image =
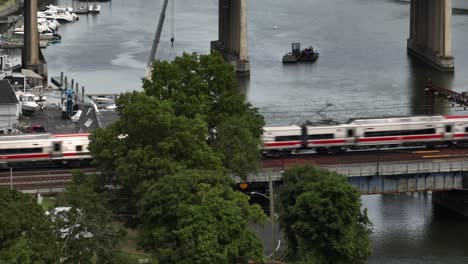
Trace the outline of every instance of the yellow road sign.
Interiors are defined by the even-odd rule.
[[[239,187],[243,190],[245,190],[248,186],[249,185],[245,182],[243,182],[239,184]]]

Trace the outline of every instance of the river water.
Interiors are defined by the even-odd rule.
[[[251,63],[251,77],[240,82],[248,99],[263,112],[269,124],[286,124],[319,118],[318,110],[330,104],[322,113],[324,117],[342,121],[352,117],[424,114],[427,108],[423,85],[430,77],[435,84],[458,91],[468,91],[468,16],[463,8],[468,8],[468,1],[453,0],[456,11],[452,21],[453,46],[456,70],[454,74],[437,72],[407,56],[406,48],[409,26],[409,5],[407,1],[389,0],[267,0],[250,0],[249,5],[249,52]],[[60,30],[62,43],[49,46],[44,52],[51,76],[58,76],[61,71],[85,86],[88,93],[117,93],[140,89],[161,6],[162,0],[113,0],[102,4],[102,12],[98,15],[82,16],[77,23],[64,25]],[[362,196],[373,225],[373,256],[368,263],[468,263],[468,223],[463,219],[433,207],[429,196],[408,195]],[[175,39],[174,51],[178,56],[183,52],[209,53],[209,41],[217,39],[217,0],[178,0],[175,5],[174,17],[168,8],[165,27],[157,56],[161,59],[171,59],[172,52],[169,41],[173,24]],[[301,42],[303,46],[312,45],[320,50],[320,58],[315,64],[282,65],[281,56],[290,49],[291,42]],[[441,114],[466,114],[465,110],[439,102],[434,109]],[[72,6],[71,1],[59,0],[49,2]]]

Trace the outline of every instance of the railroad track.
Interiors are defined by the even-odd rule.
[[[374,163],[421,162],[460,161],[468,161],[468,148],[439,148],[435,149],[416,148],[412,149],[397,149],[366,151],[353,151],[335,154],[336,155],[301,154],[272,158],[266,157],[261,160],[261,168],[266,169],[286,169],[298,165],[310,164],[320,166],[353,165]],[[10,171],[5,169],[0,170],[0,187],[10,187],[12,184],[15,189],[24,190],[38,190],[42,188],[63,188],[72,181],[72,174],[74,170],[80,170],[86,174],[95,173],[95,168],[89,167],[67,168],[34,168],[14,169],[12,177],[10,179]]]
[[[421,148],[419,149],[404,149],[365,151],[356,151],[340,153],[333,155],[303,154],[286,156],[274,158],[263,158],[261,162],[261,167],[264,169],[284,169],[299,165],[309,164],[313,165],[322,166],[353,165],[375,163],[395,163],[399,162],[403,163],[410,162],[432,162],[447,161],[468,160],[468,148],[447,148],[427,149]]]
[[[83,168],[65,169],[49,168],[51,169],[42,168],[39,170],[33,171],[35,170],[29,168],[22,170],[13,170],[11,174],[9,170],[4,170],[0,171],[0,187],[8,187],[13,186],[14,189],[25,190],[31,190],[43,188],[64,187],[72,181],[72,176],[74,170],[80,170],[87,175],[96,171],[92,168]]]

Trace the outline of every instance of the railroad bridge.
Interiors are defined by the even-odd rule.
[[[276,185],[281,185],[283,171],[294,166],[308,164],[332,171],[347,177],[348,182],[359,190],[362,195],[424,192],[432,192],[432,201],[468,217],[468,157],[468,152],[465,146],[464,148],[416,149],[400,149],[376,151],[360,151],[344,153],[332,156],[316,155],[302,155],[271,159],[267,158],[262,160],[262,170],[255,174],[250,175],[243,186],[246,192],[259,191],[265,191],[268,187],[270,178]],[[240,179],[236,178],[237,183],[243,183]]]
[[[394,149],[375,151],[354,151],[333,155],[316,155],[312,154],[296,155],[278,158],[264,158],[261,162],[261,171],[251,175],[244,181],[236,177],[233,178],[245,192],[264,191],[268,188],[270,178],[275,186],[281,185],[283,171],[294,166],[308,164],[339,173],[347,178],[349,183],[357,188],[362,195],[399,193],[432,192],[432,200],[441,205],[468,216],[468,146],[459,148],[419,149]],[[0,169],[0,187],[14,188],[29,193],[52,193],[61,192],[71,181],[73,169],[53,168],[46,168],[38,170],[25,169],[4,170]],[[95,173],[94,168],[84,167],[83,172],[87,174]]]

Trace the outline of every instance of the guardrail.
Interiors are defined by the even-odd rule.
[[[409,162],[382,162],[384,161],[370,163],[350,164],[324,165],[314,165],[314,166],[341,174],[347,177],[381,176],[402,175],[406,175],[442,172],[459,172],[468,171],[468,159],[463,159],[461,160],[439,161],[434,161],[418,162],[413,161]],[[268,173],[271,176],[273,181],[281,181],[282,177],[282,171],[277,169],[271,169],[262,171],[248,177],[248,182],[268,182]],[[243,181],[238,177],[233,178],[239,183]]]

